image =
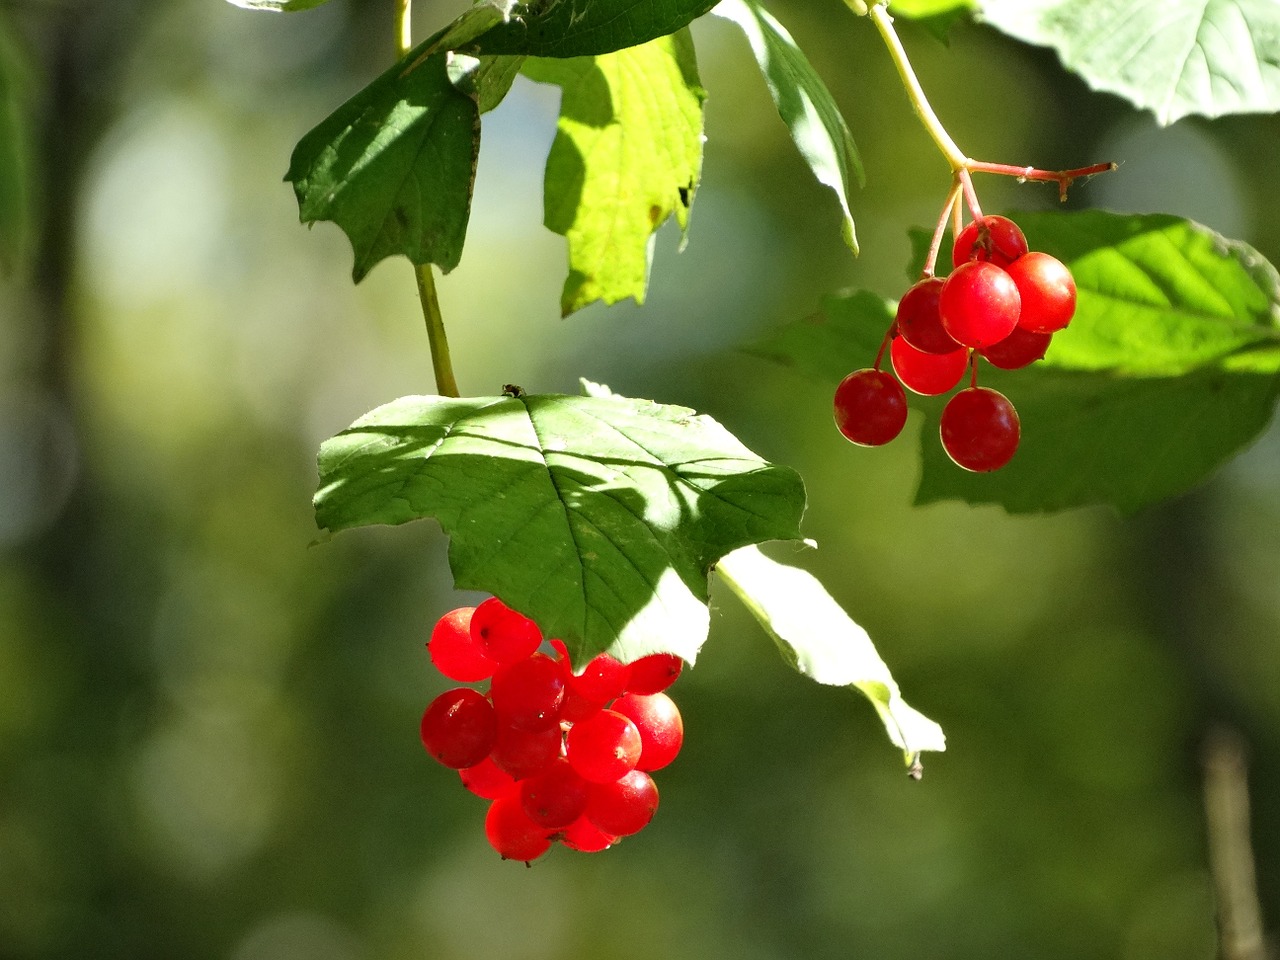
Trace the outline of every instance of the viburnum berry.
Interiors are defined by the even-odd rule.
[[[970,471],[985,472],[1003,467],[1015,454],[1020,438],[1020,422],[1012,403],[1002,394],[990,388],[975,386],[959,391],[946,403],[940,421],[940,435],[944,450],[957,465]]]
[[[1069,269],[1061,261],[1046,253],[1035,251],[1026,254],[1010,264],[1007,270],[1019,291],[1021,307],[1019,326],[1033,332],[1052,333],[1067,326],[1075,311],[1077,296],[1076,285]]]
[[[508,773],[499,768],[487,755],[483,760],[472,766],[458,769],[459,776],[465,788],[472,793],[485,799],[495,799],[513,788],[517,781]]]
[[[906,397],[901,384],[889,373],[867,368],[851,372],[837,387],[834,398],[834,418],[840,432],[853,443],[865,446],[879,446],[889,442],[901,432],[907,417]]]
[[[617,843],[620,837],[601,830],[584,815],[563,830],[560,836],[564,846],[582,852],[600,852]]]
[[[471,617],[470,631],[487,656],[499,664],[510,664],[525,659],[537,650],[542,640],[541,632],[533,621],[508,607],[496,597],[491,597],[477,606]]]
[[[426,709],[421,720],[420,731],[422,741],[427,752],[445,766],[457,769],[474,766],[486,757],[495,743],[498,725],[493,707],[485,697],[474,689],[464,687],[447,691],[436,697]]]
[[[474,682],[490,678],[499,665],[487,655],[482,645],[472,636],[470,628],[474,607],[460,607],[447,613],[439,619],[433,629],[427,645],[431,660],[440,672],[450,679],[462,682]]]
[[[997,215],[988,215],[977,219],[968,224],[954,240],[952,259],[954,268],[971,261],[989,262],[1006,267],[1028,252],[1028,243],[1021,229],[1010,219]]]
[[[536,653],[526,658],[500,668],[494,675],[490,690],[490,696],[494,709],[501,720],[519,728],[532,730],[558,724],[560,707],[565,694],[565,676],[560,664],[545,654]]]
[[[525,811],[518,792],[513,791],[492,801],[486,815],[485,824],[486,837],[493,848],[505,859],[529,862],[543,855],[551,846],[551,831],[535,823]]]
[[[521,802],[527,815],[541,827],[557,829],[565,828],[581,816],[586,808],[590,786],[570,765],[564,758],[558,758],[541,772],[521,781],[519,789]]]
[[[979,351],[980,355],[998,368],[1008,370],[1019,369],[1028,365],[1044,356],[1052,339],[1052,333],[1039,333],[1031,331],[1019,325],[1008,337]]]
[[[499,723],[489,756],[499,768],[519,780],[540,772],[560,755],[563,744],[560,729],[554,725],[535,730],[525,730],[509,724]]]
[[[918,281],[902,297],[896,310],[895,321],[898,334],[919,351],[929,354],[947,354],[959,349],[960,345],[948,334],[942,325],[939,309],[939,296],[944,282],[942,278],[931,276]]]
[[[659,793],[655,783],[648,773],[637,769],[626,774],[616,780],[591,786],[585,809],[585,816],[604,833],[624,837],[637,833],[650,822],[659,805]]]
[[[1010,334],[1017,325],[1020,312],[1020,295],[1017,287],[1006,270],[992,262],[974,260],[959,265],[947,278],[940,293],[939,310],[944,329],[961,345],[980,349],[997,342]]]
[[[565,736],[565,748],[568,761],[583,778],[594,783],[608,782],[614,780],[635,768],[642,752],[642,742],[638,729],[632,720],[620,713],[605,709],[573,725]]]
[[[645,695],[631,693],[617,699],[611,709],[629,718],[635,725],[639,733],[642,747],[636,766],[639,770],[652,771],[660,769],[671,763],[678,754],[683,742],[683,721],[676,704],[664,693]]]
[[[634,661],[629,665],[629,675],[625,688],[625,692],[641,694],[653,694],[661,692],[670,687],[681,674],[684,664],[683,659],[674,654],[661,653],[644,656]]]
[[[900,336],[893,339],[890,348],[891,363],[898,378],[905,387],[920,395],[931,396],[942,394],[956,386],[963,377],[969,362],[969,352],[967,348],[959,347],[948,353],[927,353],[919,350]]]

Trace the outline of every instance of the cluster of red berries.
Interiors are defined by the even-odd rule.
[[[428,753],[445,766],[458,770],[463,787],[490,802],[485,822],[487,840],[504,859],[531,862],[557,842],[576,850],[597,853],[648,825],[658,807],[658,789],[649,773],[670,764],[682,746],[684,723],[673,701],[663,692],[680,674],[684,661],[671,654],[655,654],[625,665],[604,652],[591,659],[581,673],[574,673],[564,643],[550,639],[545,653],[539,626],[493,597],[476,606],[454,609],[437,621],[427,645],[432,662],[448,678],[466,683],[490,680],[487,694],[469,686],[450,689],[430,702],[421,721],[421,739]]]
[[[998,391],[977,385],[978,356],[1004,370],[1020,369],[1043,357],[1055,332],[1067,326],[1075,310],[1076,288],[1068,267],[1047,253],[1030,251],[1023,232],[1011,219],[986,215],[969,223],[956,237],[952,257],[954,269],[945,279],[929,273],[905,293],[886,337],[893,374],[880,370],[884,343],[873,367],[851,372],[837,388],[834,400],[835,420],[842,434],[857,445],[880,446],[896,437],[905,423],[907,408],[904,386],[919,394],[933,397],[956,387],[970,370],[971,383],[948,400],[940,419],[941,445],[956,464],[970,471],[991,471],[1006,465],[1013,456],[1020,440],[1020,422],[1012,403]]]

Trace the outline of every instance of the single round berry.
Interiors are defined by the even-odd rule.
[[[615,699],[623,693],[630,677],[631,668],[607,653],[603,652],[590,659],[580,674],[575,674],[569,669],[566,685],[574,694],[588,701],[603,705]]]
[[[518,791],[513,791],[494,800],[490,805],[485,818],[485,834],[491,846],[505,859],[529,862],[544,854],[551,845],[551,834],[549,830],[536,824],[525,812]]]
[[[979,349],[997,342],[1010,334],[1017,324],[1020,312],[1020,298],[1017,286],[1006,271],[993,263],[975,260],[960,265],[947,278],[940,294],[939,307],[943,325],[949,334],[962,345]]]
[[[861,446],[879,446],[889,442],[901,432],[907,416],[906,398],[902,387],[891,373],[868,368],[851,372],[837,387],[834,398],[834,417],[839,430],[850,441]]]
[[[558,724],[560,707],[565,694],[565,675],[560,664],[545,654],[536,653],[531,656],[501,668],[494,675],[490,690],[490,696],[494,709],[502,721],[520,728],[532,730]]]
[[[493,745],[489,755],[498,767],[516,779],[522,779],[540,772],[561,754],[563,739],[559,726],[554,725],[535,730],[525,730],[509,724],[499,723]]]
[[[960,345],[948,334],[942,325],[939,309],[939,297],[944,280],[938,277],[929,277],[919,281],[904,294],[898,305],[895,321],[899,335],[919,351],[930,354],[947,354],[959,349]]]
[[[630,670],[625,692],[644,694],[652,694],[664,691],[673,684],[680,675],[684,665],[683,659],[674,654],[660,653],[645,656],[634,661],[629,665]]]
[[[485,758],[494,745],[498,726],[492,705],[483,695],[471,688],[455,688],[437,696],[426,709],[421,720],[420,733],[425,749],[443,765],[456,769],[471,767]]]
[[[1076,286],[1069,269],[1061,261],[1046,253],[1036,251],[1027,254],[1015,261],[1007,269],[1019,291],[1021,304],[1019,326],[1036,333],[1052,333],[1067,326],[1075,312],[1077,296]]]
[[[628,694],[616,700],[611,709],[629,718],[635,724],[641,739],[642,751],[635,768],[646,771],[658,770],[670,764],[678,754],[683,742],[683,725],[681,715],[675,703],[664,692],[650,695]]]
[[[645,771],[634,770],[610,783],[592,785],[585,812],[586,817],[604,833],[624,837],[638,832],[650,822],[659,804],[659,792],[653,780]]]
[[[966,262],[975,261],[991,262],[1001,266],[1007,266],[1026,253],[1029,248],[1024,234],[1012,220],[998,215],[990,215],[976,219],[962,229],[953,246],[952,263],[957,267]]]
[[[600,852],[610,847],[620,839],[619,835],[608,834],[601,830],[586,817],[582,816],[562,831],[560,838],[565,847],[582,852]]]
[[[567,827],[584,813],[587,803],[590,786],[569,764],[564,758],[559,758],[541,772],[520,782],[519,792],[522,804],[527,815],[540,826],[552,829],[561,829]]]
[[[509,774],[498,767],[489,756],[470,767],[459,769],[458,773],[461,781],[466,789],[479,797],[492,800],[510,791],[516,785],[516,780]]]
[[[920,395],[933,396],[947,392],[957,385],[963,377],[969,362],[970,350],[961,346],[949,353],[941,354],[921,352],[900,336],[893,340],[890,349],[891,361],[894,371],[904,386]]]
[[[495,596],[482,602],[472,614],[470,625],[471,634],[481,646],[487,656],[501,665],[514,663],[530,656],[536,651],[542,640],[541,632],[535,623],[507,606]]]
[[[607,782],[614,780],[635,768],[642,751],[642,741],[638,730],[633,721],[619,712],[605,709],[572,726],[565,737],[566,756],[576,772],[585,779],[594,783]]]
[[[988,472],[1004,466],[1013,456],[1018,446],[1020,435],[1019,419],[1011,402],[999,392],[985,387],[970,387],[956,393],[945,406],[940,421],[940,433],[942,444],[949,457],[960,467],[974,472]]]
[[[448,612],[438,620],[433,629],[427,647],[432,662],[443,675],[453,680],[463,682],[474,682],[490,678],[497,668],[497,663],[486,654],[483,647],[473,638],[469,628],[475,607],[461,607]]]
[[[1036,333],[1018,325],[1011,334],[1002,340],[979,351],[981,355],[996,367],[1007,370],[1020,369],[1043,357],[1047,350],[1053,335],[1049,333]]]

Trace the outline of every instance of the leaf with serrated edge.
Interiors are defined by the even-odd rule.
[[[1026,42],[1055,48],[1065,65],[1097,89],[1119,94],[1138,106],[1152,110],[1162,125],[1192,113],[1211,117],[1240,113],[1269,113],[1280,110],[1280,4],[1272,0],[980,0],[982,18],[996,28]]]
[[[712,564],[733,548],[773,539],[797,539],[805,500],[803,485],[794,471],[762,461],[712,419],[685,408],[614,396],[527,395],[481,398],[404,397],[375,410],[320,447],[320,487],[315,499],[317,524],[332,532],[364,524],[394,524],[434,516],[450,539],[449,559],[458,588],[492,592],[566,642],[576,664],[605,649],[625,662],[653,652],[672,652],[692,662],[708,632],[707,575]]]
[[[629,297],[643,303],[648,281],[653,233],[673,214],[684,231],[701,171],[704,92],[699,84],[692,42],[686,30],[675,35],[607,55],[566,60],[530,59],[523,71],[535,81],[557,84],[563,89],[557,132],[547,160],[544,182],[544,223],[550,230],[567,237],[570,270],[562,292],[561,309],[565,316],[599,299],[608,305]]]
[[[442,51],[421,59],[417,68],[398,64],[359,92],[304,137],[294,150],[286,180],[293,183],[303,223],[330,219],[346,232],[354,250],[353,279],[358,283],[374,265],[386,257],[401,253],[416,264],[436,263],[446,272],[459,263],[466,231],[479,142],[479,110],[475,99],[456,88],[449,75],[448,54]]]
[[[867,697],[875,707],[892,742],[904,751],[908,764],[916,762],[921,751],[945,751],[945,737],[940,726],[906,704],[893,677],[865,630],[853,621],[813,575],[804,570],[776,562],[752,545],[728,553],[716,564],[716,573],[733,590],[776,642],[785,659],[801,674],[821,684],[852,687]]]
[[[604,54],[643,44],[677,32],[710,9],[714,0],[535,0],[529,3],[482,3],[472,10],[494,7],[502,13],[502,21],[459,48],[470,54],[509,54],[561,58]]]
[[[862,186],[864,175],[858,151],[847,126],[831,94],[785,28],[754,0],[723,0],[712,12],[737,24],[746,34],[777,108],[799,151],[819,181],[835,193],[842,211],[842,237],[856,255],[858,244],[848,198],[852,179]]]

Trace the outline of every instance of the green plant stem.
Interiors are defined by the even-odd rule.
[[[930,104],[893,26],[893,20],[884,5],[877,3],[869,10],[869,16],[882,37],[906,90],[915,112],[954,172],[968,168],[971,163],[945,129]]]
[[[417,289],[425,322],[434,375],[438,395],[456,397],[461,396],[452,368],[451,357],[431,264],[414,264]],[[412,48],[412,30],[411,26],[412,0],[397,0],[397,59],[403,59]]]
[[[433,271],[430,264],[415,265],[418,291],[424,317],[438,394],[442,396],[457,397],[461,396],[452,368],[450,353],[435,286]]]

